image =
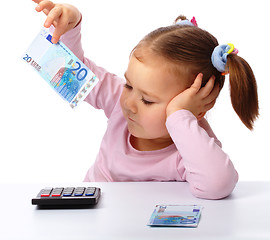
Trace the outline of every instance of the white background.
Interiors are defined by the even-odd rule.
[[[82,38],[85,55],[110,71],[122,76],[126,69],[130,52],[140,39],[149,32],[161,26],[170,25],[178,15],[183,14],[190,18],[195,15],[199,26],[209,31],[222,43],[232,42],[239,50],[239,55],[246,59],[252,67],[257,78],[260,107],[260,117],[255,126],[255,130],[251,132],[243,125],[234,112],[230,102],[228,80],[225,85],[214,108],[209,113],[207,118],[214,131],[223,144],[224,151],[228,153],[240,175],[240,180],[270,180],[270,167],[268,151],[269,147],[270,98],[269,59],[270,53],[269,46],[270,38],[269,32],[268,1],[232,0],[225,1],[207,0],[203,1],[171,0],[162,1],[158,0],[100,0],[96,1],[74,0],[66,0],[79,8],[83,15]],[[1,50],[0,121],[0,182],[78,182],[82,181],[87,170],[95,160],[106,126],[106,118],[101,110],[96,110],[84,102],[75,112],[55,93],[43,79],[20,59],[22,55],[41,28],[45,20],[45,15],[34,11],[36,4],[30,0],[15,0],[2,3],[0,19],[1,25],[1,31],[0,46]]]

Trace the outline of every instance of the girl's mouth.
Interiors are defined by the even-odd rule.
[[[128,121],[129,120],[133,122],[135,122],[132,118],[128,117]]]

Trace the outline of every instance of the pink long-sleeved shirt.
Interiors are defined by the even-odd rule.
[[[94,164],[88,171],[85,177],[84,181],[186,181],[189,183],[191,192],[197,197],[211,199],[218,199],[228,196],[233,190],[238,180],[238,175],[231,161],[226,153],[224,153],[219,142],[205,119],[198,121],[192,113],[186,110],[180,110],[170,115],[167,119],[166,126],[171,137],[174,143],[166,148],[154,151],[139,151],[133,148],[130,142],[130,134],[127,127],[127,122],[123,116],[119,101],[123,86],[123,80],[115,75],[108,72],[85,57],[81,44],[81,23],[75,28],[63,35],[61,39],[74,53],[81,60],[96,74],[100,81],[89,94],[85,100],[87,102],[97,109],[103,109],[108,120],[107,130],[103,138],[98,155]]]

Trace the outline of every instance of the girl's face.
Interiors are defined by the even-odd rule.
[[[126,118],[128,125],[128,129],[132,136],[136,138],[144,139],[159,140],[155,142],[159,142],[171,140],[165,125],[166,119],[166,109],[169,102],[177,95],[185,89],[177,78],[161,60],[154,59],[153,62],[140,62],[133,54],[130,59],[128,68],[125,74],[126,82],[120,100],[121,105],[124,117]]]

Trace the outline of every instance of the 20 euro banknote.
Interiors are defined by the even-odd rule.
[[[201,213],[203,207],[199,205],[156,205],[156,206],[147,225],[152,226],[163,226],[188,227],[197,227],[198,225]]]
[[[99,80],[95,75],[82,61],[78,59],[68,47],[60,41],[56,45],[51,42],[52,35],[47,28],[43,28],[36,37],[21,58],[37,72],[41,77],[45,79],[50,86],[65,100],[69,103],[72,108],[75,108],[89,93],[92,90]]]

